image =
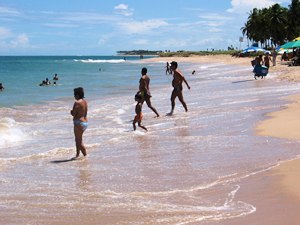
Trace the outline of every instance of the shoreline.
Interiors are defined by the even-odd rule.
[[[181,62],[186,63],[221,63],[234,65],[247,66],[251,67],[251,60],[255,59],[252,57],[233,57],[229,55],[212,55],[198,56],[194,55],[189,57],[159,57],[144,59],[141,60],[144,62],[167,62],[176,61],[180,64]],[[276,66],[272,66],[272,62],[270,68],[270,73],[276,74],[280,80],[293,81],[300,81],[300,67],[294,66],[290,67],[280,60],[280,56],[277,56],[276,62]]]
[[[280,162],[278,166],[270,170],[241,181],[241,188],[236,198],[254,205],[257,210],[253,214],[243,217],[228,220],[224,222],[224,225],[254,224],[271,225],[280,225],[285,224],[294,225],[299,224],[299,217],[298,212],[300,209],[300,177],[298,173],[300,170],[300,158],[296,158],[285,162]],[[254,130],[256,135],[286,139],[293,141],[300,141],[300,122],[299,118],[300,110],[300,91],[299,94],[290,96],[284,99],[288,101],[283,109],[267,114],[265,119],[255,126]],[[247,66],[251,67],[250,61],[253,59],[249,57],[241,58],[237,58],[226,55],[216,55],[212,56],[171,57],[162,58],[146,59],[143,61],[152,62],[159,62],[163,61],[167,62],[176,61],[180,64],[180,62],[197,63],[207,63],[216,62],[220,63]],[[279,56],[276,61],[276,66],[271,66],[269,70],[279,80],[291,82],[300,82],[300,67],[290,67],[281,62]]]

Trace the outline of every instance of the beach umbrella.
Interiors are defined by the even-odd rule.
[[[300,47],[300,40],[293,42],[292,48],[295,48]]]
[[[291,49],[281,49],[279,50],[278,50],[277,54],[283,54],[284,52],[289,53],[293,52],[293,50]]]
[[[288,42],[280,46],[280,49],[288,49],[293,48],[292,45],[296,42],[291,41],[293,42]]]
[[[300,39],[300,37],[298,37],[293,40],[294,41],[299,41]]]
[[[243,50],[242,53],[246,53],[257,52],[264,52],[267,50],[257,47],[252,47],[254,46],[250,47],[249,47]]]
[[[281,46],[277,46],[275,50],[278,51],[281,49]]]

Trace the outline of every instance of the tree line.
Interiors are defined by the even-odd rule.
[[[300,36],[300,0],[292,0],[288,8],[283,7],[278,4],[274,4],[268,8],[259,9],[255,8],[250,11],[247,21],[241,29],[243,35],[247,37],[248,41],[260,43],[262,47],[266,48],[275,47]]]
[[[157,55],[162,52],[161,50],[157,51],[145,50],[133,50],[127,51],[123,50],[125,51],[117,51],[117,54],[122,55]]]

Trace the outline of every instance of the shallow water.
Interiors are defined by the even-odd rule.
[[[144,64],[140,61],[101,65],[101,67],[113,66],[115,73],[111,72],[99,91],[96,86],[102,84],[101,79],[88,73],[85,83],[78,78],[67,84],[61,80],[61,87],[55,97],[38,105],[38,101],[0,108],[0,137],[0,157],[0,224],[207,224],[211,221],[220,221],[235,217],[248,215],[256,210],[254,206],[247,202],[242,202],[236,198],[236,193],[242,188],[239,184],[242,179],[268,169],[276,165],[279,159],[284,160],[296,157],[298,142],[265,137],[255,136],[253,129],[260,120],[264,119],[266,113],[282,108],[287,103],[279,98],[298,92],[299,84],[281,82],[277,80],[275,74],[269,74],[265,80],[254,80],[250,68],[219,64],[201,65],[179,64],[191,87],[190,92],[184,85],[184,96],[189,109],[187,114],[177,100],[174,116],[165,116],[170,111],[171,77],[164,74],[164,63]],[[75,83],[85,87],[89,104],[89,126],[83,137],[88,151],[88,158],[74,161],[68,160],[75,155],[72,119],[69,113],[73,103],[72,90]],[[139,128],[133,133],[132,128],[135,103],[133,97],[138,87],[139,71],[144,66],[148,67],[151,78],[152,104],[162,116],[154,118],[155,114],[144,104],[143,109],[143,124],[150,130],[146,132]],[[96,61],[85,63],[86,70],[94,70],[100,66]],[[121,74],[127,74],[125,80],[116,79]],[[193,69],[197,71],[196,75],[190,75]],[[114,83],[115,79],[122,84]]]

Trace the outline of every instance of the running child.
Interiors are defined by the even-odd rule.
[[[138,93],[135,96],[135,101],[137,101],[137,103],[135,109],[136,115],[133,121],[133,129],[136,130],[136,125],[134,124],[138,123],[138,126],[142,128],[147,131],[147,128],[141,125],[143,115],[142,114],[142,107],[143,99],[140,92],[136,92]]]

